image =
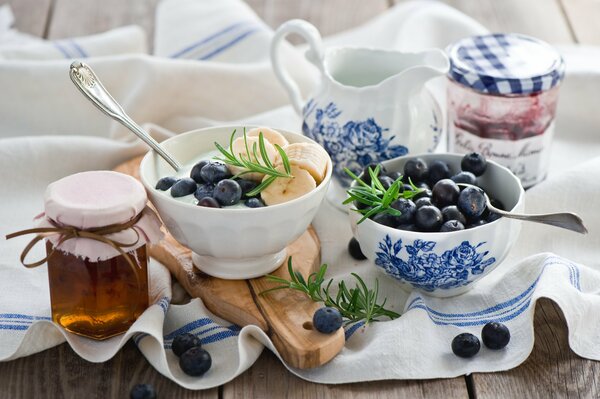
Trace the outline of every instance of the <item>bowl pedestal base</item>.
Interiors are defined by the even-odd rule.
[[[199,270],[211,276],[228,280],[236,280],[256,278],[272,272],[281,266],[288,254],[285,248],[280,252],[259,257],[238,259],[232,258],[217,258],[210,256],[205,256],[192,252],[192,260],[195,267]]]

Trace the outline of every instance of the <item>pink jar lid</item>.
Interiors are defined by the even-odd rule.
[[[126,248],[126,252],[134,250],[148,243],[154,243],[162,238],[161,224],[156,214],[146,206],[147,196],[143,185],[132,177],[121,173],[109,171],[89,171],[68,176],[50,184],[47,188],[44,198],[45,213],[38,224],[39,227],[52,227],[50,220],[60,225],[71,226],[80,229],[88,229],[116,224],[126,223],[142,213],[141,217],[133,227],[105,236],[114,241],[128,243],[138,242],[133,246]],[[61,242],[57,249],[91,260],[105,260],[120,255],[116,249],[105,243],[87,238],[78,237]],[[56,247],[61,239],[59,234],[48,235],[47,239]]]

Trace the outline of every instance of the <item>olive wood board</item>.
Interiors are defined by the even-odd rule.
[[[321,366],[333,358],[344,347],[345,341],[343,328],[332,334],[322,334],[313,329],[312,316],[321,305],[312,301],[303,293],[287,289],[272,291],[261,296],[260,293],[276,285],[264,277],[247,280],[225,280],[210,276],[197,269],[193,264],[191,250],[181,245],[167,232],[164,239],[159,243],[149,247],[149,254],[168,268],[190,296],[201,298],[205,306],[214,314],[239,326],[256,325],[268,334],[284,360],[291,366],[303,369]],[[305,233],[287,247],[288,256],[292,256],[294,269],[299,272],[306,278],[320,267],[320,240],[311,225]],[[114,170],[132,176],[139,180],[139,167],[142,157],[137,157],[119,166]],[[271,274],[288,279],[287,258],[285,262]]]

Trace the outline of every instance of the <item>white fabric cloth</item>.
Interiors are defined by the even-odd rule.
[[[526,207],[529,212],[568,210],[580,213],[591,232],[586,236],[532,224],[524,224],[520,239],[508,259],[469,293],[450,299],[436,299],[400,290],[396,283],[380,274],[371,263],[353,261],[345,250],[351,234],[347,216],[325,202],[314,221],[322,243],[322,261],[329,264],[330,277],[349,279],[349,272],[358,272],[369,284],[379,277],[381,293],[395,310],[406,312],[397,320],[347,328],[347,346],[328,364],[315,370],[290,370],[303,378],[324,383],[340,383],[372,380],[451,377],[472,372],[505,370],[524,362],[533,347],[533,309],[538,297],[550,297],[560,305],[568,323],[570,348],[583,357],[600,360],[599,311],[600,262],[596,253],[600,245],[600,157],[600,113],[596,111],[600,89],[600,50],[596,48],[563,47],[568,73],[562,89],[549,179],[526,193]],[[300,130],[300,118],[293,113],[285,94],[272,73],[267,55],[271,32],[246,5],[238,0],[207,1],[165,0],[158,6],[154,56],[143,54],[137,28],[129,29],[117,43],[112,42],[118,31],[73,41],[80,47],[103,82],[134,119],[142,123],[159,139],[195,128],[226,122],[240,122]],[[0,7],[0,59],[0,64],[0,235],[32,226],[32,218],[42,210],[42,194],[47,184],[66,175],[85,170],[108,169],[147,150],[133,136],[89,104],[68,80],[68,65],[78,53],[62,54],[54,44],[34,40],[10,30],[10,11]],[[269,338],[253,325],[241,329],[212,315],[197,298],[185,306],[169,305],[171,294],[168,271],[158,263],[151,262],[152,305],[126,334],[100,343],[68,334],[48,321],[50,313],[46,268],[24,269],[17,260],[27,238],[0,241],[0,360],[9,360],[34,353],[66,341],[81,356],[96,363],[110,359],[131,336],[150,363],[162,374],[189,389],[204,389],[228,382],[253,364],[265,346],[274,351]],[[405,50],[444,46],[463,36],[485,32],[481,25],[445,5],[434,2],[412,2],[395,7],[361,27],[326,40],[326,44],[372,46]],[[479,334],[486,320],[504,321],[513,333],[509,348],[496,352],[484,349],[474,358],[466,361],[451,354],[450,341],[460,332]],[[173,337],[183,331],[197,334],[213,357],[213,367],[203,378],[193,378],[182,373],[170,348]],[[301,52],[288,45],[284,59],[305,94],[310,91],[317,76]],[[43,248],[37,247],[30,256],[43,256]]]

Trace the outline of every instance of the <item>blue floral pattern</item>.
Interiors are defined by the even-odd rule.
[[[460,245],[439,255],[434,252],[436,241],[415,240],[412,245],[405,245],[404,247],[409,259],[403,260],[399,255],[402,250],[402,240],[398,240],[393,245],[389,235],[386,235],[383,241],[379,243],[380,252],[376,252],[377,258],[374,263],[383,269],[390,275],[398,280],[407,282],[415,287],[429,292],[439,289],[450,289],[467,285],[472,275],[482,274],[486,268],[497,261],[494,257],[486,257],[490,251],[478,252],[478,250],[485,242],[480,243],[475,246],[464,240]]]
[[[323,146],[330,155],[334,165],[333,174],[347,185],[351,182],[349,176],[344,172],[344,168],[348,168],[356,174],[360,173],[366,165],[398,157],[408,153],[407,147],[400,145],[390,145],[396,136],[385,138],[383,134],[389,130],[380,126],[373,117],[365,120],[350,120],[341,125],[338,119],[342,113],[332,101],[323,108],[318,108],[314,100],[310,100],[306,105],[303,112],[304,116],[303,133]],[[314,113],[314,122],[311,127],[306,122],[309,116]]]

